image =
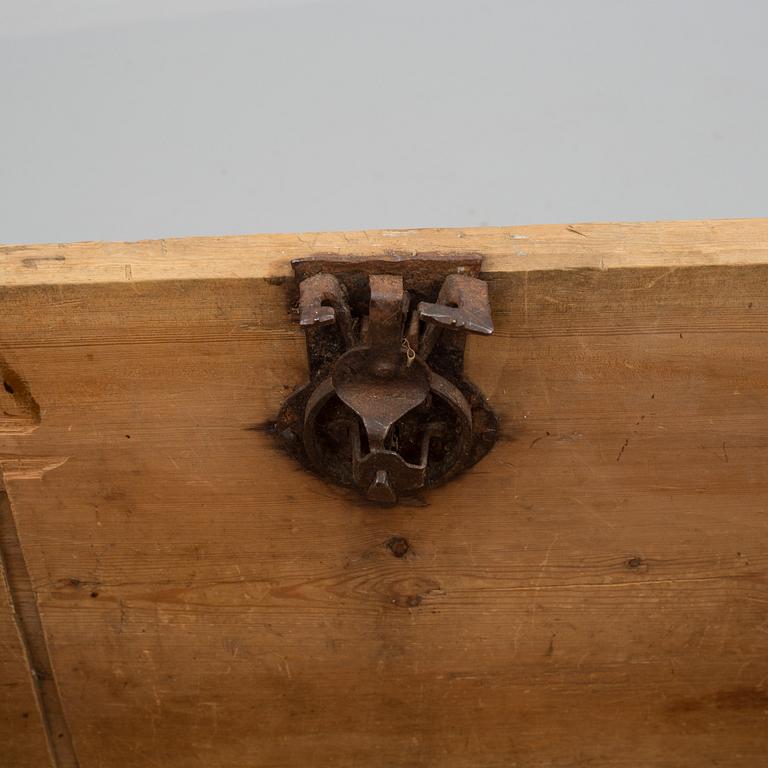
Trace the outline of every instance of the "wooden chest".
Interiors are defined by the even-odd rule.
[[[768,220],[333,233],[0,248],[0,537],[6,593],[0,604],[0,764],[9,768],[219,768],[290,767],[454,768],[762,766],[768,762]],[[499,438],[488,456],[453,481],[382,509],[308,472],[281,448],[270,429],[287,395],[307,377],[304,340],[293,309],[291,259],[319,254],[354,257],[429,253],[481,255],[496,328],[493,336],[468,342],[466,369],[500,418]]]

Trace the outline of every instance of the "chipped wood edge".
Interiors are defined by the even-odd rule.
[[[585,268],[608,270],[616,268],[754,264],[768,262],[768,218],[667,222],[548,225],[512,227],[396,230],[185,238],[128,242],[89,242],[66,244],[0,246],[0,286],[118,283],[175,280],[281,278],[291,275],[290,260],[320,253],[339,255],[401,256],[420,252],[475,253],[483,256],[486,272],[515,272]]]
[[[6,455],[0,454],[0,474],[5,481],[26,480],[39,480],[48,472],[57,469],[62,466],[68,461],[69,457],[21,457],[13,455]]]

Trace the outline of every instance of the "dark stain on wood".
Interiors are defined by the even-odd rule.
[[[17,371],[12,368],[0,354],[0,377],[2,381],[3,391],[13,399],[13,411],[3,410],[3,415],[12,419],[36,425],[40,424],[41,416],[41,410],[26,381]]]

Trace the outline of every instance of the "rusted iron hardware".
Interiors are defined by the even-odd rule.
[[[288,398],[277,419],[277,433],[289,451],[307,466],[330,481],[357,489],[370,501],[387,505],[442,483],[479,460],[494,445],[498,422],[479,390],[463,376],[466,333],[490,335],[493,331],[487,284],[479,278],[480,259],[473,256],[425,255],[421,257],[392,256],[374,261],[317,257],[292,262],[299,286],[299,324],[305,330],[310,381]]]

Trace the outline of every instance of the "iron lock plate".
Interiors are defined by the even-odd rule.
[[[496,439],[499,422],[480,391],[463,375],[466,333],[491,334],[493,330],[487,284],[480,278],[482,258],[471,254],[393,254],[379,258],[318,256],[292,261],[299,292],[299,322],[306,335],[309,382],[295,391],[285,402],[276,421],[276,432],[286,449],[307,467],[331,482],[356,489],[372,502],[388,505],[444,482],[477,462],[490,450]]]

